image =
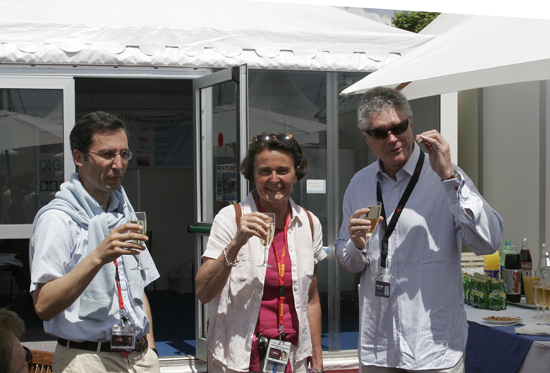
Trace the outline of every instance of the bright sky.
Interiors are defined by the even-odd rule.
[[[391,25],[391,20],[394,15],[395,11],[394,10],[380,9],[365,8],[347,7],[336,7],[338,8],[357,15],[379,22],[389,25]]]

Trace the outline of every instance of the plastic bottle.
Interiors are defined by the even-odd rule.
[[[512,250],[511,241],[507,239],[504,246],[501,250],[500,257],[500,269],[499,278],[505,280],[505,257],[507,252],[511,252]],[[505,285],[506,287],[506,283],[505,281]]]
[[[505,310],[507,306],[507,301],[505,291],[504,280],[500,279],[499,281],[499,285],[501,304],[501,310]]]
[[[498,279],[500,267],[499,268],[500,256],[498,250],[494,253],[489,255],[484,255],[484,272],[487,276]]]
[[[521,279],[521,261],[520,254],[512,250],[511,252],[506,252],[505,257],[505,269],[506,293],[506,297],[508,302],[519,303],[521,300],[521,290],[522,286]]]
[[[539,257],[539,264],[538,268],[540,273],[540,281],[550,281],[550,254],[546,245],[546,243],[543,243],[541,249]]]
[[[522,284],[523,285],[523,276],[526,275],[527,277],[528,271],[532,271],[532,260],[527,240],[527,238],[524,238],[520,252],[521,264],[522,269],[521,282]],[[525,290],[522,285],[522,290],[520,294],[525,295]]]

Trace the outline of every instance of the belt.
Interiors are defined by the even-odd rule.
[[[87,342],[89,341],[81,342],[76,342],[67,340],[62,338],[58,338],[57,342],[61,345],[68,348],[78,349],[91,351],[102,352],[115,352],[111,351],[110,342]],[[142,352],[148,348],[148,344],[146,336],[135,342],[135,348],[128,351]]]

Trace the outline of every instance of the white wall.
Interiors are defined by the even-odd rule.
[[[538,262],[539,240],[539,193],[540,179],[539,175],[540,157],[539,135],[540,127],[539,82],[524,83],[486,88],[482,89],[482,110],[481,123],[483,130],[483,140],[482,147],[483,161],[481,165],[483,188],[483,196],[504,219],[504,240],[510,240],[519,247],[524,237],[528,237],[534,264]],[[472,112],[462,102],[459,117],[459,127],[463,133],[460,138],[461,143],[467,142],[469,137],[464,131],[470,132],[472,143],[478,139],[472,124],[475,120],[476,102],[475,92],[468,92],[464,97],[461,93],[461,99],[468,100]],[[465,151],[471,144],[461,147],[460,163],[473,168],[478,153]]]

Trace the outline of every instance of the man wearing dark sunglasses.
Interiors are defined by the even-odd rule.
[[[23,320],[14,312],[4,308],[0,308],[0,372],[13,373],[28,372],[28,365],[32,363],[32,353],[24,346],[22,346],[19,340],[25,329]]]
[[[465,371],[464,358],[468,327],[464,308],[461,275],[461,241],[465,243],[477,254],[491,254],[499,248],[503,233],[503,220],[482,197],[472,182],[463,171],[451,162],[449,143],[435,129],[413,136],[413,117],[411,108],[403,93],[393,89],[378,87],[366,92],[358,110],[358,125],[364,139],[378,160],[355,174],[346,191],[343,203],[343,220],[339,237],[336,241],[336,257],[342,267],[353,273],[361,273],[359,358],[363,373],[428,371],[436,373],[461,373]],[[382,202],[381,217],[368,242],[365,237],[371,228],[371,222],[363,217],[368,211],[367,201]],[[422,151],[419,144],[423,145],[428,154]]]

